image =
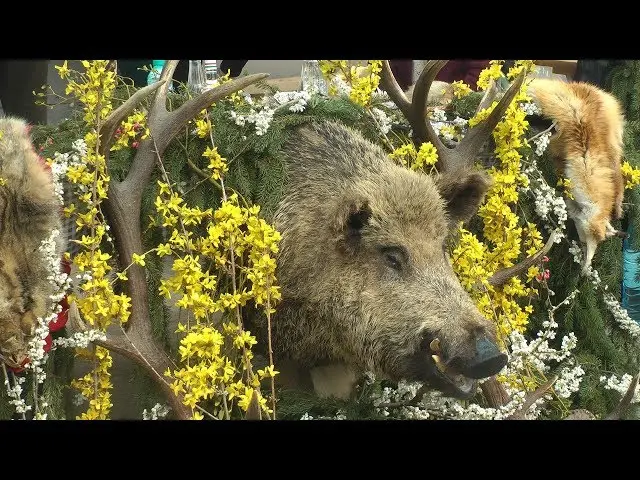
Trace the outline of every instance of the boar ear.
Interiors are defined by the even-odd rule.
[[[436,184],[441,195],[445,201],[446,209],[449,216],[452,222],[456,223],[460,221],[466,222],[471,219],[478,209],[492,183],[490,177],[484,172],[472,169],[465,168],[443,173],[436,178]]]
[[[333,224],[333,228],[339,239],[339,244],[347,251],[355,251],[360,241],[362,230],[369,222],[372,212],[367,199],[362,196],[356,195],[352,195],[344,198],[340,201]]]

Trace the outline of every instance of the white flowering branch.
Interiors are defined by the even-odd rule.
[[[640,389],[638,389],[638,383],[640,379],[640,372],[632,378],[627,374],[623,375],[622,379],[616,382],[615,375],[608,379],[605,377],[601,377],[601,380],[607,380],[606,389],[614,389],[620,391],[621,386],[624,390],[624,386],[628,383],[626,390],[621,400],[612,413],[606,417],[606,420],[615,420],[621,417],[632,403],[636,403],[640,402]]]

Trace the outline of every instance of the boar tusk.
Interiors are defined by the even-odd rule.
[[[437,354],[441,353],[440,344],[440,340],[437,338],[435,338],[429,345],[431,350]]]
[[[439,355],[432,355],[432,359],[433,359],[438,369],[439,370],[444,373],[446,369],[446,368]]]

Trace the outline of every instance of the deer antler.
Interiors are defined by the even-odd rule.
[[[411,102],[407,98],[400,87],[391,70],[389,63],[386,59],[382,65],[381,80],[381,86],[403,114],[413,129],[413,138],[415,143],[432,142],[438,153],[440,171],[450,170],[460,166],[473,164],[476,155],[490,135],[522,85],[525,76],[524,71],[518,76],[485,121],[468,130],[463,139],[453,148],[447,147],[438,137],[426,116],[426,108],[427,94],[432,83],[439,72],[448,60],[431,60],[426,64],[415,85]]]
[[[448,61],[444,60],[430,60],[425,66],[414,86],[411,102],[406,96],[400,87],[391,70],[389,63],[386,59],[382,65],[381,84],[392,101],[396,104],[412,127],[414,140],[417,144],[427,141],[431,142],[438,152],[440,171],[473,164],[475,156],[492,132],[524,82],[525,72],[521,73],[512,84],[485,121],[470,129],[459,143],[453,148],[447,147],[438,137],[426,116],[426,104],[428,91],[438,73]],[[488,282],[494,286],[501,286],[510,278],[526,270],[549,252],[556,240],[557,234],[553,232],[543,250],[516,265],[496,272]],[[497,96],[500,90],[497,82],[492,80],[476,111],[488,108]]]
[[[546,393],[553,385],[557,381],[558,377],[553,375],[549,380],[540,386],[534,391],[529,393],[526,398],[524,403],[520,409],[505,419],[510,420],[524,420],[527,412],[532,405],[539,399],[543,397]]]
[[[525,259],[514,266],[502,269],[496,272],[493,276],[489,278],[489,284],[495,287],[504,285],[510,278],[514,277],[527,270],[531,266],[535,264],[550,251],[558,237],[557,231],[553,231],[543,248],[535,254]]]
[[[483,383],[481,387],[490,407],[497,408],[507,404],[511,399],[502,385],[493,376],[491,379]],[[522,407],[506,419],[517,420],[524,419],[527,411],[531,406],[549,390],[557,380],[557,376],[554,376],[534,391],[529,393]],[[640,379],[640,372],[633,377],[633,378],[625,394],[617,406],[604,420],[619,420],[628,408],[633,398]],[[564,419],[569,420],[584,420],[595,419],[595,416],[586,410],[576,410]]]
[[[617,406],[612,413],[605,418],[605,420],[619,420],[628,408],[634,396],[636,388],[640,379],[640,372],[634,376],[631,382],[627,391]]]
[[[120,182],[112,180],[109,186],[108,198],[104,202],[105,213],[109,221],[122,264],[131,265],[133,254],[143,252],[140,216],[143,191],[149,182],[158,158],[188,121],[216,101],[267,77],[269,74],[255,74],[233,80],[195,97],[173,111],[167,111],[167,95],[178,60],[169,60],[163,69],[159,82],[139,90],[107,118],[101,129],[101,153],[107,157],[117,126],[145,98],[154,93],[149,110],[147,123],[151,136],[140,143],[126,178]],[[172,408],[178,419],[189,419],[192,413],[171,390],[168,383],[162,378],[162,373],[174,366],[162,346],[154,337],[151,326],[146,272],[142,266],[132,265],[129,272],[128,293],[132,300],[131,315],[127,325],[128,329],[123,336],[94,342],[104,347],[128,357],[144,368],[166,393]]]

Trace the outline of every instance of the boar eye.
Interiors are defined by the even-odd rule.
[[[387,265],[397,271],[402,271],[403,266],[407,259],[407,254],[406,250],[402,247],[392,246],[387,247],[383,247],[380,249],[384,259]]]

